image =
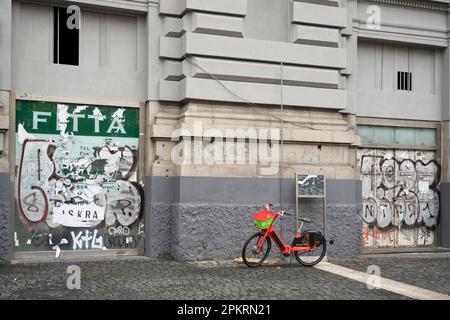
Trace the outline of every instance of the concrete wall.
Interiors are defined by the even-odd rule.
[[[80,33],[79,66],[53,64],[53,10],[51,6],[33,3],[14,1],[12,11],[13,24],[12,29],[13,44],[12,49],[12,67],[14,71],[12,75],[12,89],[18,97],[49,97],[87,99],[91,101],[100,100],[131,102],[137,103],[145,101],[147,94],[146,81],[147,73],[146,20],[145,15],[115,12],[108,12],[83,8],[81,12],[82,23]]]
[[[12,4],[11,0],[2,0],[0,3],[0,19],[2,27],[0,29],[0,55],[2,62],[0,65],[0,90],[9,90],[11,85],[11,49],[12,41],[11,43],[12,34],[11,36],[12,14]]]
[[[444,1],[411,1],[389,0],[377,0],[373,1],[358,1],[357,10],[353,19],[355,28],[358,34],[358,39],[375,40],[400,44],[413,44],[423,46],[429,46],[442,48],[447,47],[447,32],[446,28],[448,15],[448,4]],[[373,8],[368,8],[373,5],[377,6],[381,15],[379,20],[381,28],[375,28],[366,22],[374,13]]]
[[[264,0],[116,0],[46,1],[50,5],[79,4],[82,9],[82,29],[80,33],[80,67],[52,64],[52,25],[50,9],[41,2],[0,0],[0,57],[0,102],[5,106],[0,113],[0,132],[4,133],[4,146],[9,144],[9,97],[56,97],[58,101],[71,100],[119,104],[147,103],[145,141],[146,209],[147,254],[153,256],[165,255],[185,259],[193,259],[235,256],[252,229],[250,216],[264,201],[280,202],[278,179],[285,179],[285,206],[292,211],[292,178],[296,172],[323,173],[329,181],[329,234],[337,243],[330,248],[330,255],[344,256],[358,254],[362,227],[358,213],[360,200],[359,173],[356,167],[356,149],[360,143],[356,130],[356,116],[396,119],[400,118],[439,121],[449,119],[449,99],[448,4],[437,1],[378,0],[374,1],[339,0],[272,1]],[[189,163],[175,164],[171,158],[171,150],[176,144],[171,135],[178,129],[188,130],[182,137],[186,140],[202,140],[203,147],[212,144],[211,137],[226,137],[227,129],[272,129],[280,127],[280,103],[284,104],[283,118],[294,123],[284,125],[283,170],[268,176],[263,173],[267,166],[263,162],[222,164]],[[388,74],[379,66],[397,58],[388,52],[408,48],[416,72],[420,73],[416,95],[395,95],[378,90],[360,90],[369,81],[386,88],[381,76]],[[381,7],[381,29],[370,28],[367,23],[369,5]],[[448,128],[444,126],[443,155],[443,181],[448,183]],[[0,172],[6,173],[12,169],[6,151],[0,159]],[[319,203],[309,202],[304,206],[314,217],[321,209]],[[255,138],[243,143],[243,150],[248,150]],[[285,219],[285,230],[292,228],[292,221]],[[194,132],[199,122],[204,131]],[[236,226],[229,235],[228,225]],[[271,141],[279,146],[280,138]],[[217,223],[218,218],[224,219],[223,225]]]
[[[296,172],[316,174],[323,173],[329,181],[328,226],[329,234],[338,244],[330,247],[330,256],[351,256],[359,253],[362,226],[359,211],[361,191],[356,180],[358,175],[355,169],[356,154],[353,145],[358,143],[353,118],[328,110],[308,109],[285,107],[282,117],[301,125],[284,125],[283,130],[284,143],[282,153],[279,148],[280,136],[265,136],[270,142],[270,154],[279,156],[283,163],[282,170],[278,160],[269,164],[252,152],[254,144],[260,149],[265,144],[258,130],[275,131],[280,129],[280,119],[269,114],[281,115],[278,107],[248,107],[242,104],[191,102],[182,106],[157,103],[150,103],[147,121],[149,135],[147,139],[146,182],[146,254],[152,256],[169,256],[179,259],[229,258],[238,256],[244,240],[255,230],[251,222],[251,213],[257,212],[266,201],[281,205],[281,188],[279,179],[283,176],[283,207],[295,213],[295,184],[293,178]],[[301,205],[303,212],[317,220],[311,227],[323,229],[321,213],[322,207],[321,202],[307,201]],[[283,225],[285,240],[293,235],[295,220],[286,218]],[[235,141],[233,134],[240,131],[248,135],[241,137],[241,144],[226,145],[227,141]],[[183,162],[174,161],[173,150],[182,146]],[[224,155],[223,159],[207,160],[208,148],[214,148],[214,154]],[[240,151],[245,156],[241,159],[232,158]]]
[[[285,105],[343,110],[363,116],[386,117],[403,117],[389,106],[393,102],[402,106],[414,104],[409,113],[411,119],[440,120],[440,94],[402,97],[376,93],[361,95],[358,103],[356,71],[366,73],[364,59],[358,65],[356,39],[414,46],[427,46],[438,55],[447,45],[447,14],[443,3],[436,1],[414,5],[403,1],[399,7],[396,1],[280,1],[275,4],[271,1],[193,1],[156,0],[116,1],[86,0],[74,2],[82,6],[83,22],[81,36],[81,65],[76,68],[49,63],[52,55],[49,44],[52,26],[49,13],[45,6],[15,1],[11,20],[11,1],[4,0],[2,11],[4,26],[0,32],[4,33],[0,47],[6,63],[2,64],[1,83],[10,86],[9,70],[13,67],[12,88],[18,96],[27,95],[69,97],[83,97],[88,99],[142,102],[159,100],[178,102],[190,99],[229,102],[248,101],[261,104],[277,104],[281,103],[279,83],[282,72],[285,80],[283,99]],[[375,3],[381,10],[381,30],[372,29],[366,23],[370,14],[366,10]],[[215,81],[209,73],[222,80],[236,95],[228,93]],[[13,21],[13,60],[8,63],[11,51],[9,21]],[[51,0],[49,4],[65,5],[70,2]],[[437,73],[435,84],[438,92],[441,78]],[[428,78],[417,77],[418,81],[429,84]],[[437,72],[441,69],[437,56],[435,67]],[[102,42],[108,49],[92,50],[99,47]],[[290,65],[281,70],[280,62]],[[427,69],[423,63],[419,62],[415,65]],[[424,113],[424,106],[433,111]],[[128,48],[124,51],[119,48],[124,45]],[[37,24],[40,28],[28,28]]]
[[[442,51],[438,49],[430,49],[426,48],[388,45],[360,41],[358,45],[358,105],[357,114],[361,116],[384,117],[388,114],[390,118],[441,121],[442,86]],[[397,90],[397,74],[400,71],[412,73],[412,91]],[[404,110],[408,110],[406,115]]]
[[[270,179],[211,177],[151,177],[146,180],[147,188],[150,188],[146,217],[147,225],[146,254],[153,257],[171,256],[177,259],[190,260],[239,257],[244,242],[253,233],[257,231],[252,222],[252,214],[261,210],[264,203],[273,202],[276,208],[280,208],[280,179]],[[327,240],[334,240],[335,244],[328,247],[328,256],[333,257],[347,257],[359,254],[361,247],[362,220],[360,216],[361,206],[361,186],[359,181],[351,180],[327,180],[328,201],[327,206]],[[284,218],[277,223],[277,229],[287,243],[291,243],[295,230],[295,183],[294,179],[284,179],[284,208],[294,216]],[[300,204],[300,216],[312,218],[314,222],[304,226],[303,230],[323,230],[323,218],[321,200],[301,199]],[[276,256],[275,249],[272,256]]]
[[[443,55],[448,45],[448,14],[446,4],[438,2],[401,2],[395,1],[358,1],[356,13],[353,19],[354,31],[358,37],[358,49],[348,54],[357,57],[358,83],[353,85],[358,91],[356,115],[371,117],[439,121],[444,117],[441,115],[443,96],[448,91],[441,89],[449,72]],[[413,83],[412,91],[398,91],[396,81],[397,71],[412,71]],[[375,14],[378,18],[376,27],[371,23]]]
[[[226,5],[217,0],[204,2],[161,0],[160,9],[163,26],[159,55],[164,64],[162,76],[159,83],[158,100],[162,101],[179,102],[193,99],[223,102],[248,102],[273,105],[281,103],[279,80],[285,77],[286,85],[283,89],[283,101],[285,105],[343,110],[347,109],[347,94],[341,80],[341,71],[347,68],[347,59],[345,46],[346,38],[341,35],[340,30],[347,27],[347,11],[343,3],[335,1],[310,3],[298,1],[227,1]],[[217,83],[218,79],[224,81],[223,85]],[[290,65],[282,69],[282,63]]]
[[[247,13],[245,19],[244,34],[245,38],[253,39],[257,39],[278,41],[287,42],[289,34],[288,28],[290,27],[289,24],[290,5],[289,1],[254,0],[247,0]]]
[[[250,108],[244,105],[228,105],[212,103],[190,103],[182,107],[174,105],[152,103],[149,107],[150,111],[147,120],[149,136],[146,140],[147,144],[146,176],[222,176],[245,177],[265,177],[264,169],[269,169],[273,163],[278,168],[275,158],[265,164],[257,154],[255,159],[249,157],[249,148],[260,139],[265,137],[260,133],[265,133],[266,140],[272,140],[274,148],[280,146],[280,135],[272,138],[269,134],[280,133],[280,111],[278,107],[264,108],[255,107]],[[360,176],[355,168],[356,154],[353,145],[359,143],[355,130],[354,118],[334,112],[311,109],[285,108],[282,117],[296,123],[283,126],[284,145],[283,154],[284,169],[283,177],[292,178],[296,172],[313,173],[319,171],[327,175],[331,179],[354,179]],[[230,162],[208,164],[204,157],[194,162],[194,152],[185,153],[186,161],[180,164],[172,161],[172,149],[178,142],[177,130],[186,143],[194,138],[203,140],[201,148],[207,150],[211,137],[217,138],[215,143],[220,143],[219,139],[234,138],[233,134],[240,131],[248,135],[249,131],[254,133],[254,137],[246,136],[252,140],[243,143],[245,160],[237,162],[237,158]],[[282,171],[277,170],[273,173],[265,173],[278,178]],[[185,147],[188,149],[194,146],[193,142]],[[271,150],[278,153],[279,148]],[[234,155],[238,152],[235,148]]]
[[[12,4],[11,0],[2,0],[0,3],[0,55],[1,59],[0,68],[0,148],[0,238],[0,261],[7,259],[10,251],[11,220],[10,201],[11,189],[10,191],[9,159],[10,149],[9,151],[10,103],[11,75],[11,54],[12,38],[11,34],[12,18]]]
[[[10,253],[11,245],[10,240],[11,234],[11,230],[10,203],[11,199],[10,198],[10,187],[9,174],[5,173],[0,173],[0,230],[0,261],[7,259]]]
[[[447,183],[441,183],[440,187],[441,197],[441,206],[440,227],[439,229],[440,233],[440,246],[450,248],[450,183],[446,182]]]

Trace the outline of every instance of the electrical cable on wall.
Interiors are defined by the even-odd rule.
[[[283,150],[284,138],[283,134],[284,124],[292,125],[297,127],[304,128],[312,130],[321,130],[316,128],[315,129],[312,125],[308,125],[284,119],[283,116],[284,107],[283,102],[283,64],[281,61],[280,66],[280,70],[281,74],[280,81],[280,116],[267,111],[266,110],[265,115],[271,117],[280,121],[281,131],[281,135],[280,139],[281,149],[280,148],[281,154],[281,165],[280,186],[281,206],[283,210],[283,163]],[[215,75],[211,73],[203,67],[192,61],[190,57],[186,57],[186,61],[192,65],[198,68],[208,75],[214,80],[229,93],[234,97],[238,99],[252,108],[256,113],[261,114],[263,110],[262,108],[244,98],[230,89],[219,79]],[[376,141],[364,135],[360,134],[358,135],[365,139],[366,145],[368,147],[383,147],[391,149],[393,147],[390,145],[376,142]],[[281,221],[281,238],[283,235],[283,224]],[[363,219],[362,215],[358,213],[358,215]]]
[[[256,113],[261,114],[262,109],[258,106],[239,95],[225,85],[222,80],[218,79],[215,75],[211,73],[201,66],[196,63],[192,61],[190,57],[186,57],[186,61],[192,65],[198,68],[208,75],[220,85],[229,93],[233,96],[251,107]],[[314,130],[320,130],[315,128],[311,125],[302,124],[297,122],[284,119],[277,115],[266,111],[264,115],[269,116],[280,121],[283,120],[283,123],[291,124],[291,125],[303,128]]]
[[[186,57],[186,61],[192,65],[198,68],[208,75],[220,85],[229,93],[233,96],[249,106],[258,114],[262,114],[263,109],[255,104],[249,101],[243,97],[236,93],[225,85],[222,80],[218,79],[215,75],[211,73],[203,67],[192,61],[190,57]],[[266,110],[265,115],[271,117],[280,121],[282,120],[285,124],[291,125],[312,130],[321,130],[316,128],[315,129],[312,125],[308,125],[301,123],[285,119],[277,115],[267,111]],[[365,139],[368,143],[367,144],[368,147],[383,147],[391,149],[392,145],[380,143],[366,136],[359,133],[358,135]]]
[[[288,120],[284,119],[283,114],[284,109],[283,98],[283,62],[280,62],[280,70],[281,74],[280,81],[280,116],[267,111],[265,112],[266,116],[271,117],[280,121],[281,131],[281,135],[280,139],[281,149],[280,148],[281,154],[281,164],[280,187],[281,209],[283,209],[283,198],[284,194],[283,185],[283,151],[284,137],[283,135],[284,123],[298,127],[313,130],[321,130],[316,128],[311,125],[307,125],[293,121]],[[191,57],[186,57],[186,61],[192,65],[196,67],[208,75],[214,80],[231,95],[236,98],[243,102],[252,108],[256,113],[261,114],[263,110],[262,108],[244,98],[229,88],[219,79],[213,74],[201,66],[191,60]],[[390,147],[392,146],[377,143],[368,137],[361,135],[359,135],[369,141],[369,146],[376,146],[381,147],[383,146]],[[281,234],[281,238],[283,238],[283,224],[281,221]]]

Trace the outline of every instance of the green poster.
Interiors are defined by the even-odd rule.
[[[138,239],[143,233],[142,213],[143,209],[143,190],[137,179],[139,140],[139,109],[105,106],[69,104],[18,100],[16,104],[16,199],[17,217],[15,225],[14,243],[15,251],[82,250],[132,249],[137,246]]]

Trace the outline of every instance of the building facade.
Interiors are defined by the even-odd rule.
[[[450,1],[412,0],[225,0],[89,0],[75,1],[53,0],[0,0],[0,259],[23,259],[112,255],[141,255],[189,260],[239,257],[244,240],[253,232],[251,215],[269,202],[295,213],[297,197],[295,175],[323,175],[326,179],[326,209],[315,199],[299,199],[299,215],[314,219],[309,228],[321,229],[332,242],[327,255],[341,258],[375,250],[450,247],[450,86],[449,21]],[[293,235],[296,222],[293,216],[283,218],[278,227],[286,241]]]

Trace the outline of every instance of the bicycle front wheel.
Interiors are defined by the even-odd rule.
[[[267,236],[259,251],[258,250],[260,244],[264,235],[265,234],[261,232],[259,232],[254,234],[246,241],[242,250],[242,257],[243,261],[247,266],[251,267],[255,267],[261,265],[267,258],[271,249],[271,240]]]
[[[299,263],[305,266],[313,266],[319,263],[324,257],[326,253],[326,241],[322,234],[317,232],[307,232],[302,236],[300,245],[297,245],[308,250],[295,251],[294,255]]]

